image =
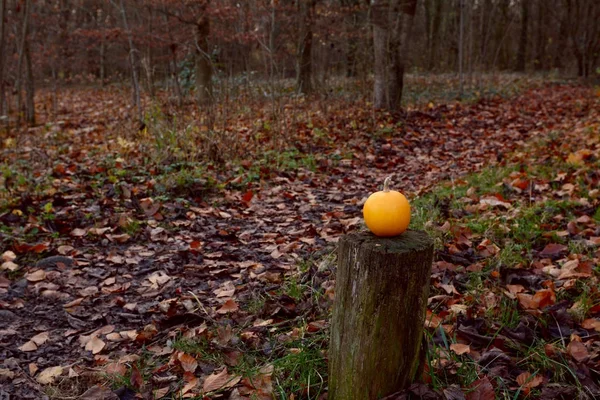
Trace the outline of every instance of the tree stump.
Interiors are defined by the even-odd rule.
[[[341,237],[339,244],[334,306],[329,354],[329,400],[375,400],[404,389],[412,383],[419,365],[419,354],[422,341],[434,247],[431,239],[425,232],[409,230],[394,238],[379,238],[370,233],[357,233]]]

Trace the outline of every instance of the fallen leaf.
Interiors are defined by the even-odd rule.
[[[93,336],[87,343],[84,349],[92,352],[92,354],[97,354],[102,351],[106,344],[101,339],[96,336]]]
[[[191,374],[187,373],[184,374],[184,379],[186,383],[179,393],[180,397],[186,394],[197,386],[199,382],[198,378]]]
[[[600,332],[600,320],[593,318],[592,318],[584,320],[581,324],[581,326],[585,329],[589,329],[589,330],[593,329],[599,332]]]
[[[30,352],[35,351],[39,348],[38,347],[32,340],[28,341],[18,348],[20,350],[24,352]]]
[[[567,353],[575,360],[580,363],[584,362],[589,358],[589,354],[587,349],[583,343],[579,341],[573,340],[567,345]]]
[[[36,345],[40,346],[46,342],[49,338],[49,333],[47,332],[43,332],[34,336],[29,340],[33,341]]]
[[[224,303],[222,307],[217,310],[217,313],[221,314],[225,314],[230,312],[234,312],[238,310],[239,308],[238,304],[232,299],[229,299]]]
[[[56,366],[54,367],[50,367],[45,369],[38,375],[36,379],[38,383],[45,385],[46,384],[50,384],[54,382],[56,378],[63,374],[63,368],[60,366]]]
[[[135,364],[134,363],[131,367],[131,372],[130,379],[131,385],[135,388],[139,389],[143,384],[144,383],[143,378],[139,370]]]
[[[533,378],[531,372],[524,372],[517,376],[516,381],[521,387],[524,394],[529,394],[531,389],[536,387],[540,385],[544,380],[542,375],[535,375]]]
[[[233,375],[229,375],[225,367],[221,372],[212,374],[205,379],[203,386],[203,392],[206,393],[215,391],[221,389],[229,388],[234,386],[241,380],[241,376]]]
[[[4,261],[0,266],[0,270],[16,271],[19,267],[19,265],[11,261]]]
[[[33,282],[38,282],[44,280],[46,277],[46,272],[43,270],[37,270],[33,272],[26,274],[25,277],[28,281]]]
[[[86,229],[76,228],[71,231],[71,236],[78,237],[82,237],[86,235],[87,234],[87,230]]]
[[[469,345],[458,343],[452,343],[450,346],[450,350],[451,350],[458,355],[466,354],[470,353],[471,350]]]
[[[13,261],[17,258],[16,254],[12,251],[8,250],[8,251],[3,252],[1,257],[3,261]]]
[[[194,373],[198,365],[198,363],[194,357],[188,354],[184,353],[179,353],[178,356],[178,360],[179,360],[184,371],[192,373]]]
[[[540,252],[540,256],[545,257],[556,257],[560,255],[563,252],[569,249],[568,248],[567,246],[560,244],[552,243],[547,245],[546,245],[542,251]]]
[[[487,376],[474,382],[470,385],[471,390],[467,395],[467,400],[495,400],[495,393],[494,389]]]

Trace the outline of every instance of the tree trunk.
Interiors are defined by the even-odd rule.
[[[433,14],[432,19],[431,35],[430,42],[430,46],[428,54],[428,62],[427,67],[430,71],[434,69],[436,65],[437,58],[436,56],[438,51],[439,45],[439,36],[442,14],[442,0],[434,0],[434,7],[432,11]]]
[[[316,2],[315,0],[300,0],[299,5],[301,18],[300,33],[300,40],[297,59],[297,88],[298,92],[308,94],[312,92],[312,59],[313,23],[314,9]]]
[[[29,0],[25,0],[23,13],[23,17],[20,41],[20,45],[18,45],[18,52],[17,75],[16,80],[17,104],[17,126],[19,126],[21,121],[21,116],[23,109],[22,84],[23,80],[23,64],[25,57],[27,45],[27,37],[29,28],[28,23],[29,25],[30,2]]]
[[[433,254],[433,242],[424,232],[407,231],[395,238],[379,238],[369,233],[357,233],[341,237],[338,250],[338,268],[336,278],[336,295],[333,313],[329,354],[329,387],[328,400],[375,400],[406,388],[416,378],[420,360]]]
[[[535,68],[538,72],[544,70],[545,66],[545,59],[546,55],[545,51],[546,47],[546,36],[544,32],[545,14],[546,8],[545,4],[545,0],[538,0],[537,5],[537,17],[536,50]]]
[[[0,116],[4,116],[6,111],[5,108],[6,101],[5,94],[5,86],[4,69],[5,59],[8,57],[5,53],[5,25],[4,21],[6,14],[6,6],[7,0],[0,0]]]
[[[521,24],[521,28],[519,44],[516,67],[516,71],[524,72],[526,67],[526,57],[528,37],[528,19],[529,9],[528,2],[531,0],[521,0],[522,15]]]
[[[137,111],[137,115],[139,122],[143,121],[143,117],[142,113],[140,91],[138,74],[136,62],[135,63],[137,51],[135,47],[133,40],[133,36],[129,27],[126,11],[124,5],[123,0],[121,0],[120,3],[121,11],[124,27],[126,31],[128,39],[129,47],[129,59],[131,70],[132,77],[133,95],[133,102],[136,107]]]
[[[374,108],[381,108],[397,112],[401,107],[401,102],[405,64],[408,50],[408,41],[417,5],[417,0],[402,0],[401,4],[396,0],[371,0],[371,14],[373,29],[374,65]]]
[[[459,72],[459,96],[461,99],[463,95],[464,83],[463,69],[464,59],[464,0],[459,0],[459,44],[458,42],[459,50],[458,54]]]
[[[210,32],[210,20],[207,11],[209,0],[204,0],[202,4],[201,12],[196,21],[195,31],[196,49],[196,96],[199,104],[210,104],[213,100],[212,75],[212,67],[208,39]]]
[[[569,26],[571,18],[571,0],[564,0],[563,3],[565,5],[566,11],[564,11],[560,23],[559,34],[557,40],[557,44],[555,52],[554,63],[554,68],[561,70],[564,67],[562,57],[564,56],[564,52],[567,45],[569,33]]]
[[[106,73],[106,67],[105,60],[106,62],[105,51],[106,53],[105,35],[103,31],[101,35],[100,50],[100,64],[99,75],[101,83],[101,87],[105,85]]]
[[[35,89],[31,58],[29,46],[29,42],[28,39],[25,43],[25,49],[26,75],[25,90],[26,88],[26,122],[31,126],[35,125],[35,102],[34,104]]]

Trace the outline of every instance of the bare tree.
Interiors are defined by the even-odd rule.
[[[6,101],[5,92],[5,81],[4,70],[5,60],[7,56],[5,48],[6,37],[5,32],[5,28],[6,6],[7,0],[0,0],[0,116],[3,116],[5,113],[5,105]]]
[[[401,102],[405,64],[407,56],[409,37],[417,6],[417,0],[371,0],[371,16],[373,28],[374,64],[374,107],[392,110],[400,110]]]
[[[35,124],[34,91],[33,74],[32,70],[28,39],[29,29],[29,21],[31,10],[31,4],[30,0],[25,0],[24,5],[21,29],[21,35],[18,47],[18,57],[17,76],[16,87],[17,95],[18,125],[20,122],[20,117],[23,106],[22,89],[23,83],[23,64],[25,64],[26,72],[26,102],[25,106],[26,110],[25,114],[27,123],[31,124]]]
[[[298,4],[300,15],[300,42],[298,47],[297,66],[297,88],[300,93],[310,93],[312,90],[312,53],[313,27],[314,9],[316,4],[316,0],[299,0]]]
[[[526,56],[528,40],[528,34],[529,4],[528,6],[529,0],[521,0],[521,27],[519,43],[516,66],[516,70],[521,72],[525,72],[526,62]]]
[[[196,56],[196,95],[199,104],[210,104],[213,100],[212,75],[212,64],[210,56],[209,42],[210,26],[210,19],[207,12],[210,0],[202,0],[200,6],[200,11],[196,20],[195,32]]]
[[[129,60],[131,71],[133,91],[133,102],[136,107],[138,120],[141,122],[143,121],[143,115],[141,105],[140,87],[136,62],[136,56],[138,51],[135,47],[133,40],[133,36],[128,23],[127,15],[123,0],[120,0],[120,10],[123,22],[123,25],[126,32],[129,46]]]

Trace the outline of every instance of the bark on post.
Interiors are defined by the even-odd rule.
[[[419,354],[421,346],[433,255],[433,242],[426,233],[418,231],[407,231],[395,238],[379,238],[369,233],[358,233],[345,236],[339,242],[336,290],[329,355],[329,400],[375,400],[406,388],[414,379],[419,366]]]

